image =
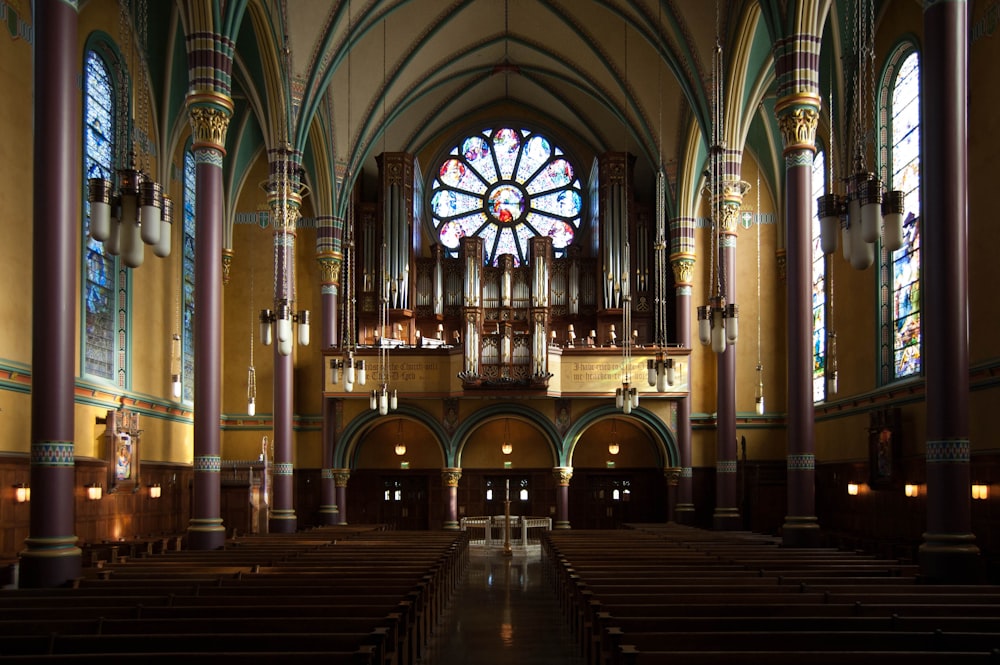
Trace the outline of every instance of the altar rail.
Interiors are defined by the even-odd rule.
[[[460,520],[460,530],[469,532],[469,545],[488,548],[495,547],[503,547],[505,515],[465,517]],[[540,532],[552,530],[552,519],[547,517],[538,517],[516,516],[510,516],[511,526],[510,542],[512,547],[540,546]]]

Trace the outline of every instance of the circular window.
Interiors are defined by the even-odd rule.
[[[495,266],[501,254],[512,254],[517,266],[528,262],[528,241],[535,236],[551,236],[555,255],[561,257],[579,229],[583,201],[581,184],[564,152],[542,135],[531,130],[502,127],[466,137],[439,166],[432,182],[430,200],[432,224],[440,242],[451,256],[457,256],[460,239],[467,236],[480,236],[484,242],[484,262]]]

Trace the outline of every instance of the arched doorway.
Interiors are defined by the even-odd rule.
[[[354,450],[354,464],[349,483],[349,518],[352,523],[376,523],[403,530],[424,530],[441,528],[442,500],[441,469],[446,466],[443,450],[434,433],[425,424],[404,415],[377,418],[362,434]]]
[[[648,428],[635,418],[618,415],[608,415],[590,424],[582,433],[573,450],[573,475],[569,492],[569,519],[574,528],[601,529],[619,528],[624,523],[666,522],[667,518],[667,485],[664,476],[662,453]]]
[[[513,411],[509,412],[493,412],[489,418],[471,428],[461,445],[460,456],[462,476],[459,486],[459,516],[503,515],[508,488],[511,501],[511,514],[525,516],[554,517],[556,505],[555,484],[551,470],[557,465],[549,438],[538,424]]]

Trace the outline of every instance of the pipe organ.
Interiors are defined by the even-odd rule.
[[[607,153],[596,160],[592,175],[599,184],[591,187],[590,218],[580,230],[578,240],[556,258],[552,238],[542,235],[532,237],[523,264],[512,254],[499,255],[496,266],[485,263],[484,239],[474,235],[461,238],[457,257],[450,257],[443,246],[432,243],[420,257],[420,170],[413,157],[404,153],[384,153],[377,158],[380,168],[380,193],[376,205],[362,206],[359,218],[363,269],[358,272],[359,346],[374,346],[383,335],[404,346],[462,348],[462,369],[459,375],[465,388],[496,387],[544,388],[549,378],[549,352],[552,347],[614,347],[634,331],[616,331],[614,323],[622,321],[623,290],[630,285],[633,327],[640,343],[658,344],[667,337],[654,330],[652,293],[664,273],[672,282],[672,273],[654,266],[658,231],[649,208],[634,204],[630,173],[635,159],[626,153]],[[388,301],[388,330],[377,330],[378,306],[384,299]],[[670,283],[661,292],[673,292]]]

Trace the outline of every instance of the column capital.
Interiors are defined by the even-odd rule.
[[[573,467],[553,467],[553,473],[559,486],[569,486],[573,473]]]
[[[188,106],[189,118],[192,130],[192,150],[206,149],[218,151],[224,156],[226,152],[225,147],[228,126],[234,107],[231,98],[218,92],[193,92],[187,95],[186,102]]]
[[[320,282],[325,285],[335,285],[339,284],[340,275],[342,264],[342,256],[332,252],[322,252],[317,255],[317,261],[320,271]]]
[[[668,486],[674,487],[678,486],[682,471],[681,467],[664,467],[664,473]]]
[[[680,286],[688,286],[693,284],[694,270],[696,261],[694,255],[676,255],[671,257],[671,265],[674,273],[675,285]]]
[[[798,92],[780,99],[776,104],[775,111],[784,144],[784,152],[786,156],[790,153],[806,150],[812,153],[816,152],[816,136],[822,99],[816,94],[809,92]]]
[[[231,274],[231,267],[234,255],[234,249],[223,248],[222,253],[222,282],[224,286],[229,285]]]
[[[331,470],[336,487],[341,488],[345,488],[347,487],[350,474],[350,468],[336,468]]]
[[[462,468],[447,467],[442,470],[442,478],[445,487],[456,487],[457,489],[462,473]]]

